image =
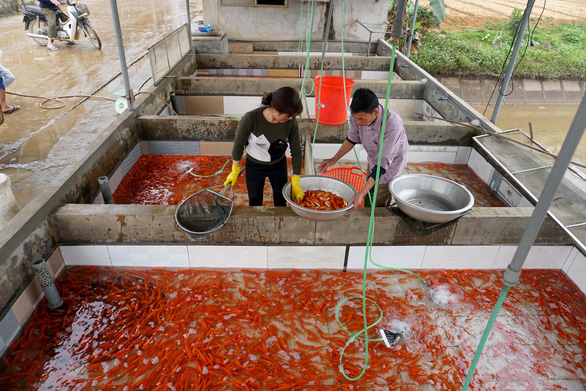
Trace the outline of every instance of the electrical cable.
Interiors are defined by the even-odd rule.
[[[506,69],[506,65],[513,50],[514,45],[517,35],[522,27],[520,22],[516,30],[510,45],[509,50],[503,62],[500,73],[494,86],[490,96],[487,102],[487,104],[483,112],[484,116],[491,101],[498,86],[502,85],[502,78],[504,74]]]
[[[533,39],[533,35],[538,25],[545,10],[546,2],[546,0],[544,0],[544,4],[542,10],[542,11],[539,16],[533,29],[529,35],[528,38],[524,51],[520,58],[515,65],[512,72],[512,75],[514,75],[517,68],[522,62],[527,51],[529,45],[532,41]],[[508,96],[512,94],[514,90],[514,88],[512,85],[511,90],[508,94],[502,96]],[[513,84],[513,78],[511,78],[511,84]]]
[[[104,97],[88,95],[73,95],[61,96],[49,98],[41,96],[31,95],[22,94],[13,92],[6,92],[6,94],[23,97],[38,99],[44,99],[39,105],[41,108],[50,110],[55,109],[60,109],[68,105],[61,99],[74,98],[81,98],[102,100],[106,100],[114,102],[115,99]],[[60,105],[55,107],[46,107],[45,104],[51,101],[55,101],[60,103]]]
[[[144,92],[138,92],[138,93],[134,95],[137,96],[141,94],[150,94],[155,96],[162,100],[165,104],[175,116],[179,116],[178,115],[176,112],[169,104],[164,98],[157,94],[152,92],[146,91],[142,91]]]

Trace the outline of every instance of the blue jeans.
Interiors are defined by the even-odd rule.
[[[246,181],[248,190],[249,206],[262,206],[263,200],[263,191],[266,177],[268,177],[272,187],[273,193],[273,200],[274,206],[286,206],[286,201],[282,193],[282,189],[288,181],[287,166],[287,161],[284,157],[282,160],[272,165],[262,164],[253,162],[249,159],[246,160]]]

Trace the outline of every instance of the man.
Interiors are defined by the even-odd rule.
[[[355,144],[361,143],[366,151],[368,158],[368,164],[371,171],[366,184],[362,190],[358,191],[351,201],[355,203],[354,210],[360,205],[364,197],[369,191],[373,192],[376,179],[379,150],[379,145],[384,112],[384,108],[379,102],[375,93],[368,89],[362,88],[355,91],[350,107],[351,113],[349,133],[339,150],[332,158],[324,160],[317,169],[321,172],[325,171],[353,148]],[[385,206],[391,195],[387,185],[391,180],[400,175],[407,165],[407,157],[409,145],[406,133],[400,116],[389,108],[386,114],[386,121],[383,144],[376,206]]]
[[[53,51],[59,50],[53,45],[53,40],[57,35],[57,21],[56,12],[60,10],[60,2],[57,0],[38,0],[41,11],[45,17],[47,21],[48,26],[47,37],[47,49]],[[67,17],[65,13],[61,13],[60,17],[62,21],[66,21]],[[69,44],[75,44],[72,42],[68,41]]]

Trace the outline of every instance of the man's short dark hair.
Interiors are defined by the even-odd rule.
[[[369,114],[373,113],[376,108],[377,108],[379,103],[378,98],[375,93],[371,90],[366,88],[358,88],[354,93],[350,106],[351,113],[356,113],[363,112]]]

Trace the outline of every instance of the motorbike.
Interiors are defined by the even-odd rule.
[[[67,12],[69,17],[66,21],[62,21],[62,12],[60,9],[56,11],[57,27],[57,37],[53,39],[61,41],[74,41],[79,39],[82,32],[98,50],[102,47],[100,38],[93,28],[88,17],[90,13],[86,4],[79,3],[75,0],[67,0]],[[23,14],[24,29],[29,32],[26,34],[34,41],[40,45],[46,45],[47,41],[48,27],[47,21],[39,6],[24,5],[21,10]]]

